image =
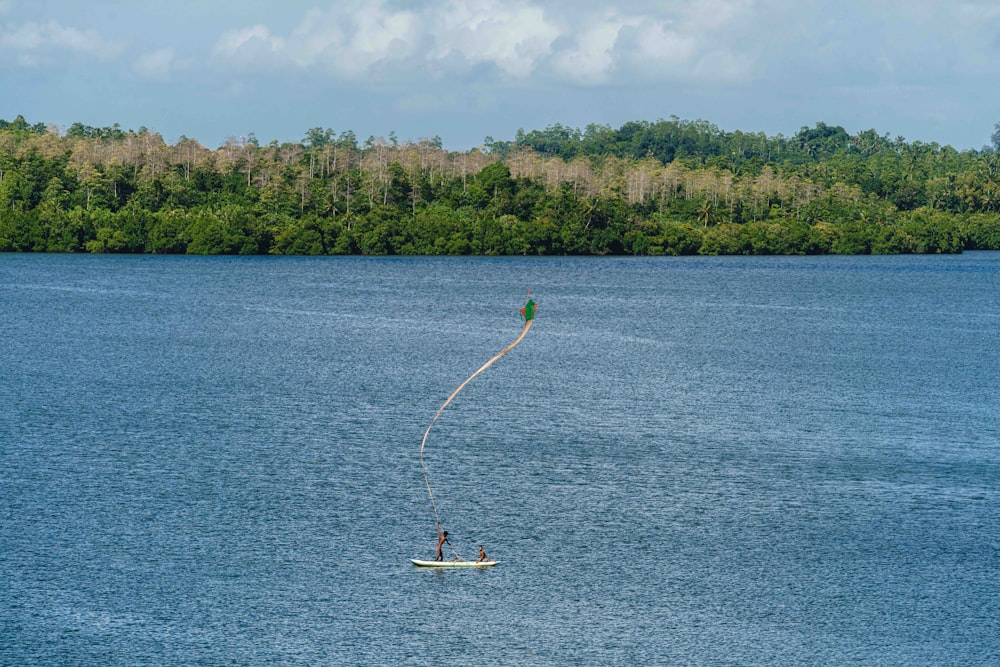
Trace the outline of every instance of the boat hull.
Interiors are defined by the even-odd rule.
[[[410,559],[415,566],[433,568],[482,568],[495,566],[498,561],[484,561],[480,562],[472,561],[430,561],[414,559]]]

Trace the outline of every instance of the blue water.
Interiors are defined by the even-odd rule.
[[[938,257],[558,259],[362,258],[197,258],[0,255],[0,665],[990,665],[1000,658],[1000,254]],[[454,387],[521,332],[517,313],[529,284],[540,307],[535,325],[521,345],[469,385],[446,410],[426,443],[431,484],[458,553],[471,559],[480,543],[502,563],[492,570],[437,572],[413,568],[407,559],[433,556],[435,524],[417,458],[423,430]]]

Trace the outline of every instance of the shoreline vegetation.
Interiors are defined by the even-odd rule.
[[[0,118],[0,251],[9,252],[300,255],[543,255],[844,254],[952,253],[1000,248],[1000,123],[992,147],[961,151],[934,143],[908,142],[869,130],[852,135],[842,128],[819,123],[790,137],[724,131],[703,120],[630,121],[618,129],[592,124],[581,130],[557,125],[518,134],[511,142],[486,138],[482,146],[465,152],[445,151],[439,138],[400,142],[393,133],[359,142],[354,133],[312,128],[301,142],[261,144],[255,137],[229,138],[215,151],[184,135],[172,146],[151,129],[96,128],[77,123],[65,129]]]

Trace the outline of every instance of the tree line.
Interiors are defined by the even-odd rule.
[[[555,125],[500,141],[487,137],[481,147],[466,151],[446,151],[438,137],[400,142],[393,133],[360,141],[353,133],[313,127],[300,142],[262,144],[254,135],[228,138],[215,150],[183,136],[171,146],[157,132],[75,124],[64,130],[19,118],[0,121],[0,251],[231,254],[391,254],[454,255],[953,253],[968,249],[1000,249],[1000,125],[992,147],[965,151],[866,132],[853,134],[821,122],[790,137],[723,131],[708,122],[677,119],[628,122],[618,129],[592,124],[581,130]]]

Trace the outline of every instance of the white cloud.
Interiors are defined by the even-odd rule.
[[[635,30],[635,50],[638,65],[645,63],[652,68],[666,67],[673,68],[682,66],[689,62],[695,56],[699,46],[697,39],[688,32],[674,29],[664,22],[644,22]]]
[[[711,0],[707,2],[677,3],[672,10],[650,9],[644,12],[622,13],[614,10],[582,17],[575,28],[571,29],[552,59],[553,72],[560,78],[588,85],[599,85],[614,81],[623,83],[697,79],[703,82],[729,82],[746,75],[756,62],[754,41],[741,39],[740,29],[745,28],[749,3],[744,0]]]
[[[310,9],[296,28],[283,37],[264,25],[227,31],[217,40],[212,55],[219,61],[241,66],[285,68],[326,72],[345,80],[395,81],[492,71],[512,82],[537,77],[586,85],[639,80],[646,82],[700,76],[712,81],[727,81],[745,74],[753,64],[757,45],[739,51],[739,44],[754,44],[754,36],[732,39],[755,6],[751,0],[683,0],[666,8],[659,4],[640,6],[631,11],[580,6],[557,9],[547,0],[453,0],[421,6],[383,1],[345,0],[324,9]]]
[[[596,84],[605,83],[613,74],[616,62],[615,48],[623,28],[634,25],[636,19],[623,19],[610,13],[597,17],[568,40],[570,45],[557,51],[552,60],[552,67],[558,75],[572,81],[585,84]]]
[[[133,67],[134,71],[146,78],[159,79],[166,79],[180,64],[173,48],[161,48],[139,56]]]
[[[632,22],[624,28],[616,50],[616,61],[625,76],[650,81],[692,77],[698,52],[705,48],[694,31],[674,27],[673,22],[643,18]],[[717,80],[716,76],[709,75],[708,80]]]
[[[536,72],[541,62],[551,54],[553,44],[563,31],[547,18],[540,6],[525,2],[506,3],[493,0],[479,0],[471,3],[452,2],[442,7],[439,15],[431,17],[429,23],[433,46],[427,57],[438,64],[455,61],[456,57],[470,67],[482,64],[491,64],[510,77],[525,78]]]
[[[222,60],[245,65],[259,65],[265,50],[272,65],[331,72],[343,79],[402,76],[422,71],[424,76],[440,76],[442,72],[467,71],[484,64],[491,65],[509,77],[522,78],[531,75],[551,52],[551,45],[561,32],[545,18],[542,8],[527,2],[505,3],[495,0],[478,0],[437,5],[418,11],[395,9],[383,2],[355,1],[335,5],[326,10],[310,10],[287,39],[272,35],[268,28],[260,26],[227,32],[217,42],[213,55]]]
[[[335,6],[328,10],[310,10],[287,38],[273,34],[268,27],[261,25],[225,32],[216,43],[211,54],[218,61],[248,67],[266,67],[276,69],[291,67],[306,70],[329,71],[344,79],[363,78],[385,61],[406,61],[412,57],[414,50],[413,39],[420,34],[415,15],[409,12],[388,10],[379,3],[352,2]]]
[[[225,32],[218,40],[213,50],[212,55],[218,58],[248,65],[255,65],[269,62],[273,62],[274,57],[280,55],[285,47],[285,42],[282,38],[271,35],[270,30],[261,24],[252,27]]]
[[[293,33],[289,41],[288,58],[300,68],[331,71],[346,79],[366,77],[374,69],[387,62],[407,63],[416,53],[416,42],[422,32],[417,14],[407,11],[394,11],[385,7],[380,2],[339,5],[327,11],[311,10]]]
[[[22,64],[36,64],[53,59],[53,54],[63,51],[95,57],[102,60],[110,59],[119,54],[124,48],[123,44],[104,40],[94,31],[85,31],[70,27],[66,27],[55,21],[43,23],[31,22],[0,32],[0,48],[14,51]]]

